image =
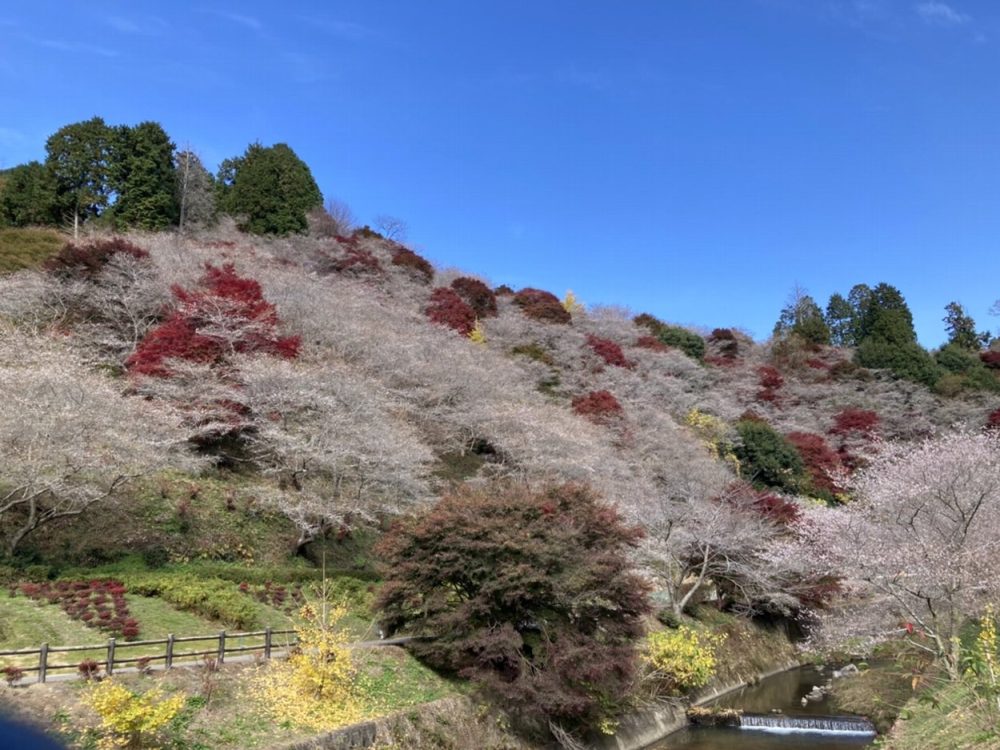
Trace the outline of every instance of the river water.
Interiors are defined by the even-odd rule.
[[[798,732],[781,733],[778,729],[761,730],[732,727],[693,727],[675,734],[663,741],[652,746],[647,750],[857,750],[871,744],[873,737],[842,733]],[[716,701],[715,705],[741,709],[746,713],[768,715],[776,708],[789,718],[831,714],[832,710],[827,699],[802,706],[801,699],[816,685],[822,685],[829,681],[829,676],[811,667],[803,667],[768,678],[757,685],[743,688]]]

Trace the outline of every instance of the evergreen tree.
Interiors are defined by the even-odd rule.
[[[58,224],[60,218],[56,203],[55,185],[51,174],[43,164],[33,161],[13,168],[5,173],[3,186],[0,190],[0,225],[20,227],[32,225],[49,225]]]
[[[322,195],[308,167],[288,145],[280,143],[267,148],[257,143],[250,145],[242,157],[222,163],[219,174],[220,208],[240,219],[240,229],[256,234],[286,234],[305,231],[307,227],[306,212],[322,204]]]
[[[916,335],[913,325],[912,315],[903,297],[897,288],[883,282],[862,296],[858,308],[856,337],[859,344],[868,338],[877,338],[901,346],[916,342]]]
[[[179,211],[179,231],[199,228],[213,224],[215,217],[215,185],[211,174],[206,170],[198,156],[190,150],[183,150],[176,155],[176,178],[177,200]]]
[[[113,215],[116,225],[151,230],[161,230],[177,223],[176,177],[173,163],[174,145],[160,124],[155,122],[145,122],[133,127],[123,126],[116,128],[110,160],[111,185],[118,196],[113,208]]]
[[[825,345],[830,343],[830,330],[824,318],[821,310],[811,296],[796,287],[789,302],[782,311],[773,331],[775,337],[794,335],[812,344]]]
[[[854,346],[856,342],[853,337],[854,309],[848,301],[840,293],[834,293],[829,299],[824,318],[830,333],[831,343],[835,346]]]
[[[109,176],[109,160],[112,137],[112,131],[99,116],[89,120],[64,126],[46,141],[46,165],[54,180],[58,207],[73,219],[74,237],[78,237],[79,224],[89,218],[99,216],[108,205],[110,199]]]
[[[978,351],[989,342],[990,336],[988,332],[977,332],[975,321],[964,310],[961,304],[954,301],[945,306],[946,315],[943,321],[948,332],[948,344],[957,346],[963,349],[971,351]]]

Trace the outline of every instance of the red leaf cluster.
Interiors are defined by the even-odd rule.
[[[428,284],[433,280],[434,273],[432,265],[425,259],[411,250],[402,246],[398,246],[393,252],[391,261],[393,265],[398,266],[407,270],[418,280]]]
[[[1000,351],[992,351],[981,352],[979,356],[984,365],[988,368],[993,369],[1000,369]]]
[[[840,457],[826,442],[822,436],[817,434],[800,432],[793,432],[785,436],[796,449],[800,455],[810,476],[812,487],[816,491],[832,496],[843,491],[831,477],[842,469]]]
[[[834,416],[834,426],[829,429],[829,434],[845,436],[853,433],[868,437],[872,437],[877,432],[880,421],[878,414],[873,411],[855,408],[846,408]]]
[[[989,414],[986,421],[985,428],[991,430],[1000,430],[1000,407]]]
[[[592,392],[574,398],[572,402],[572,409],[578,414],[597,424],[609,424],[622,416],[623,409],[620,403],[613,394],[606,390]]]
[[[116,254],[123,254],[138,259],[149,258],[148,252],[120,237],[114,237],[104,240],[98,240],[82,245],[67,243],[58,254],[46,261],[44,266],[45,270],[63,279],[78,278],[92,278],[98,274]]]
[[[747,483],[737,482],[730,486],[725,496],[731,504],[744,508],[749,508],[760,515],[783,526],[791,525],[798,521],[801,516],[801,510],[795,503],[784,499],[777,495],[761,490],[757,490]]]
[[[277,331],[279,322],[274,305],[264,300],[260,284],[252,279],[238,276],[231,264],[218,267],[206,263],[206,270],[196,290],[192,291],[175,286],[172,291],[178,303],[177,307],[167,320],[151,330],[126,362],[126,366],[131,373],[163,377],[171,375],[166,363],[168,359],[181,359],[209,364],[222,364],[231,353],[261,352],[285,358],[297,357],[300,344],[300,337],[279,337]]]
[[[600,337],[593,334],[587,334],[587,344],[593,351],[598,356],[607,364],[611,366],[627,368],[631,368],[633,364],[627,360],[620,346],[612,340]]]
[[[493,317],[497,315],[497,307],[496,296],[493,291],[481,281],[470,277],[459,277],[452,281],[451,287],[473,310],[478,318]]]
[[[670,350],[670,348],[657,338],[653,336],[645,335],[638,338],[635,343],[635,346],[657,352],[665,352]]]
[[[520,307],[524,315],[532,319],[550,323],[567,324],[571,323],[571,315],[562,305],[558,298],[552,293],[542,290],[531,288],[524,288],[514,295],[513,302]]]
[[[131,617],[125,598],[126,588],[121,582],[112,580],[93,580],[88,581],[65,581],[21,584],[20,591],[31,599],[58,605],[73,619],[79,620],[88,626],[104,630],[113,635],[133,640],[139,636],[139,622]]]
[[[357,238],[353,235],[349,237],[336,236],[339,253],[321,261],[320,272],[332,272],[357,276],[379,275],[382,271],[381,264],[374,254],[367,250],[359,247]]]
[[[769,365],[763,365],[757,369],[758,379],[760,389],[756,395],[756,399],[761,402],[774,403],[779,400],[777,391],[784,385],[784,379],[780,372],[774,367]]]
[[[449,327],[466,336],[474,329],[476,321],[476,315],[474,311],[454,290],[444,287],[440,287],[433,290],[429,304],[425,310],[425,314],[432,322]]]

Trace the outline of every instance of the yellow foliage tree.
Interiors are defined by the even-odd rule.
[[[567,290],[564,298],[562,301],[562,305],[565,310],[572,315],[577,315],[583,311],[583,304],[578,301],[572,290]]]
[[[686,626],[674,630],[658,631],[648,635],[645,659],[653,671],[651,676],[662,692],[671,695],[686,693],[704,686],[714,674],[716,665],[716,648],[725,640],[725,636],[700,632]]]
[[[88,697],[88,702],[101,718],[104,734],[98,746],[102,748],[127,748],[134,750],[141,748],[154,747],[157,733],[176,717],[185,704],[185,695],[181,693],[165,698],[159,689],[155,688],[144,693],[136,693],[108,678],[97,684]]]
[[[296,628],[299,643],[287,660],[273,662],[259,672],[250,691],[277,721],[319,731],[349,724],[362,718],[362,708],[355,691],[355,673],[345,635],[335,624],[347,614],[347,608],[339,606],[317,608],[309,604],[300,611],[304,624]]]
[[[479,320],[477,319],[473,329],[469,332],[468,337],[473,343],[484,345],[486,342],[485,332]]]

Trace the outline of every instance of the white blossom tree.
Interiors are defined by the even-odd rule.
[[[856,482],[857,501],[844,508],[814,515],[809,546],[815,553],[824,555],[831,570],[842,571],[855,594],[855,631],[877,637],[913,630],[917,637],[912,641],[938,658],[953,678],[960,674],[959,631],[969,618],[979,615],[984,605],[1000,596],[1000,435],[986,433],[954,432],[911,444],[886,444]]]

